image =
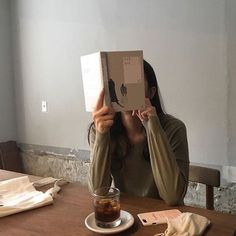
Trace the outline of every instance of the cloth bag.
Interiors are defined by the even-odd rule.
[[[53,203],[53,199],[60,190],[59,186],[65,183],[66,181],[60,179],[56,179],[51,177],[41,179],[32,183],[29,180],[28,176],[20,177],[8,180],[2,181],[0,183],[0,217],[8,216],[9,215],[28,210],[48,205]],[[54,183],[54,186],[46,191],[45,193],[36,190],[34,186],[39,187]]]
[[[202,235],[205,230],[210,223],[210,221],[205,217],[201,216],[197,214],[186,212],[187,213],[182,213],[177,217],[173,219],[169,220],[167,220],[167,224],[168,226],[165,232],[160,234],[156,234],[155,236],[195,236]]]

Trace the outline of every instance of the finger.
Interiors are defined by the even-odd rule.
[[[108,114],[113,114],[113,112],[109,110],[109,107],[105,106],[103,107],[98,110],[93,112],[93,117],[96,116],[102,116]]]
[[[115,111],[111,106],[107,107],[109,108],[109,114],[115,115]]]
[[[143,121],[143,119],[140,113],[140,111],[136,111],[136,114],[141,121]]]
[[[114,111],[111,109],[108,108],[110,107],[105,106],[103,107],[99,110],[95,112],[92,113],[93,117],[93,120],[97,122],[99,120],[104,120],[113,119],[115,115]]]
[[[140,110],[138,110],[138,113],[141,118],[142,116],[142,111]]]
[[[109,115],[102,116],[101,119],[103,121],[113,120],[114,116],[113,114],[107,114]]]
[[[104,121],[104,124],[105,126],[110,128],[112,126],[113,122],[113,120],[106,120],[108,121]]]
[[[148,115],[146,114],[142,114],[143,121],[144,120],[148,120]]]
[[[97,119],[96,121],[96,125],[100,127],[103,126],[105,127],[110,124],[113,124],[113,119],[109,119],[105,120],[101,119]]]
[[[148,112],[146,109],[145,111],[139,110],[139,115],[138,115],[140,119],[142,122],[146,120],[148,120]]]
[[[149,111],[143,111],[142,113],[141,111],[141,115],[143,118],[147,118],[149,113]]]
[[[97,124],[96,128],[99,132],[104,133],[108,131],[113,124],[113,120],[108,120],[110,121],[107,121]]]
[[[114,117],[112,114],[108,114],[110,115],[100,116],[95,116],[93,117],[93,121],[97,124],[105,122],[110,120],[113,121]]]
[[[105,92],[104,88],[103,88],[100,93],[96,104],[95,107],[94,111],[96,111],[102,108],[103,106],[104,96]]]
[[[148,106],[152,106],[152,105],[149,98],[145,98],[145,102],[146,108]]]

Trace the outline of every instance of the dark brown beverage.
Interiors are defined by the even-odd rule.
[[[100,199],[102,200],[97,200],[94,205],[95,219],[104,222],[112,222],[116,220],[120,217],[120,204],[118,200],[110,199]]]
[[[94,208],[95,218],[97,226],[105,228],[110,228],[118,226],[121,222],[120,213],[120,204],[119,197],[120,193],[119,189],[111,187],[104,187],[96,190],[93,195],[94,195]]]

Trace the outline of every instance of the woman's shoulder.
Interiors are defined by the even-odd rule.
[[[162,115],[159,119],[160,119],[161,126],[164,128],[162,129],[171,129],[169,128],[173,129],[184,128],[184,129],[186,128],[184,122],[181,120],[177,118],[172,115],[168,114],[166,114]]]

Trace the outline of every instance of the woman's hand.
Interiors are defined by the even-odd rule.
[[[153,107],[149,99],[147,97],[145,100],[145,105],[146,105],[144,110],[139,110],[133,111],[133,116],[134,114],[138,116],[141,121],[142,122],[147,121],[150,117],[151,116],[157,116],[156,110],[154,106]]]
[[[113,123],[113,119],[115,114],[114,110],[110,107],[106,106],[103,106],[104,94],[104,88],[100,93],[99,97],[96,104],[95,108],[92,114],[96,130],[102,134],[108,132]]]

